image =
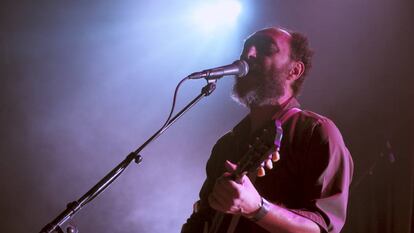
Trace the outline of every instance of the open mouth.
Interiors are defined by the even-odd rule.
[[[252,73],[256,73],[259,69],[260,67],[258,66],[260,65],[254,62],[248,62],[249,68],[249,73],[254,72]]]

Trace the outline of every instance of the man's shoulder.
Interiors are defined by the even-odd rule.
[[[306,122],[310,127],[309,129],[311,130],[313,135],[316,131],[319,136],[320,136],[326,140],[334,138],[334,139],[338,139],[342,141],[342,136],[336,124],[329,118],[323,115],[307,110],[303,110],[298,117],[300,117],[300,120]]]
[[[300,113],[301,116],[309,120],[314,121],[325,121],[325,120],[329,121],[331,120],[327,117],[318,113],[308,110],[302,110]]]
[[[250,128],[250,123],[249,118],[250,117],[246,116],[230,130],[225,133],[219,138],[218,142],[226,142],[233,141],[237,138],[244,134],[248,133],[248,132]]]
[[[321,125],[329,126],[337,128],[334,122],[329,118],[328,117],[312,111],[308,110],[302,110],[297,114],[296,118],[300,118],[301,121],[304,121],[311,124],[312,126]]]

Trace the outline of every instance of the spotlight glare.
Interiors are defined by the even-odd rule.
[[[192,15],[192,21],[196,26],[198,28],[210,33],[215,31],[219,29],[224,30],[228,29],[234,26],[240,13],[242,9],[240,2],[236,0],[217,0],[210,3],[205,3],[199,6],[193,10]]]

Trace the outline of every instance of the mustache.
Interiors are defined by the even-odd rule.
[[[244,60],[248,63],[249,67],[249,71],[248,74],[255,74],[260,73],[262,72],[262,68],[260,64],[259,63],[252,60]]]

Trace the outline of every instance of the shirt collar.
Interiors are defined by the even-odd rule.
[[[273,115],[272,120],[276,120],[277,119],[290,109],[293,108],[299,108],[300,106],[299,102],[298,101],[295,97],[292,97],[286,101],[282,104],[274,107],[278,109],[277,112]],[[251,128],[250,115],[247,115],[246,117],[233,128],[232,132],[237,135],[242,134],[242,135],[246,133],[249,134]]]

